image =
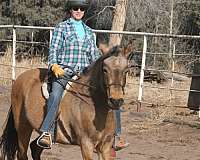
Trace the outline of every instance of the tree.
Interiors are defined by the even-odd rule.
[[[123,31],[124,29],[125,22],[126,16],[126,12],[127,8],[128,0],[117,0],[116,3],[115,7],[114,16],[112,24],[112,26],[111,30],[118,31]],[[121,44],[122,36],[123,35],[115,34],[111,34],[110,37],[109,46],[111,47],[115,45],[119,45]]]

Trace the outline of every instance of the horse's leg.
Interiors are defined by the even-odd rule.
[[[106,147],[105,145],[102,149],[102,151],[98,152],[98,159],[101,160],[111,160],[112,159],[111,154],[111,147],[106,145]]]
[[[81,141],[80,148],[81,146],[81,151],[83,159],[84,160],[92,160],[93,159],[93,155],[94,145],[88,138],[83,138]]]
[[[103,160],[102,153],[98,151],[97,153],[98,157],[98,160]]]
[[[29,124],[25,123],[22,124],[21,123],[18,129],[17,128],[18,138],[18,143],[19,149],[17,153],[17,156],[18,160],[28,160],[27,153],[29,143],[31,135],[33,130]]]
[[[111,157],[112,146],[114,139],[114,137],[112,136],[107,136],[107,138],[106,138],[101,146],[99,146],[100,148],[98,150],[98,156],[99,160],[110,160],[114,157]]]
[[[104,146],[102,149],[102,151],[98,152],[98,160],[110,160],[112,158],[111,155],[111,150],[110,146],[106,146],[108,147]]]
[[[40,157],[42,153],[43,149],[44,148],[39,147],[37,144],[37,140],[38,138],[35,139],[35,140],[31,142],[30,146],[31,150],[31,153],[33,160],[40,160],[41,158]]]
[[[20,160],[28,160],[27,152],[30,139],[33,129],[28,121],[22,104],[23,104],[23,100],[19,99],[21,98],[16,99],[16,97],[12,97],[13,102],[12,109],[13,114],[14,118],[14,123],[17,133],[18,140],[18,144],[17,159]]]

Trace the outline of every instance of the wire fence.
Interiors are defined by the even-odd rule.
[[[162,104],[176,106],[186,106],[187,104],[188,93],[191,92],[200,92],[200,91],[190,89],[191,77],[199,76],[199,74],[195,74],[179,70],[180,71],[176,71],[177,57],[184,56],[187,58],[184,62],[189,63],[187,57],[192,58],[191,57],[195,54],[187,53],[177,53],[176,51],[177,43],[175,43],[175,39],[185,40],[183,39],[192,40],[200,40],[200,36],[184,35],[163,34],[159,34],[140,32],[117,31],[101,30],[94,30],[95,33],[100,34],[123,34],[124,36],[129,35],[139,38],[142,42],[142,50],[137,52],[140,54],[141,58],[140,68],[138,77],[130,78],[128,85],[130,89],[134,89],[136,93],[133,97],[138,103],[140,108],[142,103],[153,104]],[[6,43],[6,50],[0,46],[0,85],[11,85],[17,76],[22,72],[27,69],[41,67],[47,67],[46,60],[46,55],[37,54],[38,51],[34,49],[35,45],[39,45],[47,49],[51,40],[54,27],[41,27],[29,26],[7,25],[0,25],[0,34],[2,30],[10,30],[11,34],[9,38],[0,37],[0,43]],[[149,40],[156,37],[168,39],[173,39],[173,46],[170,50],[163,52],[153,52],[149,51]],[[34,34],[37,30],[48,31],[49,39],[45,42],[38,42],[34,41]],[[28,52],[35,53],[33,54],[26,54],[19,58],[17,53],[18,45],[31,45],[31,46]],[[31,34],[29,40],[21,40],[17,33],[19,29],[20,31],[29,30]],[[162,67],[164,63],[159,58],[159,56],[167,57],[168,69],[163,69]],[[160,74],[168,77],[168,82],[160,83],[158,78]],[[146,82],[145,76],[147,72],[154,78],[151,82]],[[151,68],[153,65],[154,67],[159,60],[161,68],[160,70],[159,67]],[[177,100],[176,96],[182,96],[181,100]],[[154,100],[152,100],[151,96],[154,96]],[[199,55],[195,55],[195,57],[199,57]],[[179,76],[179,80],[177,80],[177,76]],[[156,84],[154,81],[156,78]],[[160,90],[166,90],[163,92]],[[172,92],[176,92],[175,94]],[[155,95],[151,95],[155,93]]]

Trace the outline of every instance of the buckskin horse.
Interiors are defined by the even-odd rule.
[[[76,82],[72,83],[71,87],[65,95],[60,104],[59,112],[57,122],[56,142],[64,144],[76,144],[80,146],[83,160],[92,160],[93,151],[96,150],[99,160],[106,160],[110,159],[111,148],[114,140],[115,122],[114,110],[119,109],[123,102],[124,94],[124,89],[126,81],[126,74],[128,67],[127,54],[129,54],[130,49],[127,47],[123,47],[116,46],[109,50],[109,53],[102,56],[93,64],[87,72],[82,74]],[[48,71],[45,69],[38,68],[24,72],[17,78],[12,87],[11,98],[11,106],[8,115],[7,122],[0,140],[1,154],[1,159],[14,160],[17,154],[17,160],[28,160],[27,151],[33,130],[38,132],[46,112],[45,101],[46,101],[41,92],[41,87]],[[37,138],[30,143],[31,153],[33,160],[39,160],[43,149],[36,145]]]

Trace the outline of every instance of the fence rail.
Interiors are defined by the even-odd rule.
[[[115,34],[132,35],[137,36],[142,38],[143,36],[143,42],[142,61],[140,75],[139,85],[138,96],[138,100],[140,103],[141,105],[143,95],[144,81],[144,75],[146,68],[146,55],[151,53],[147,52],[148,44],[148,38],[151,37],[161,37],[171,39],[200,39],[200,36],[196,35],[195,36],[189,35],[184,35],[164,34],[159,34],[142,32],[138,32],[120,31],[100,30],[92,30],[96,33],[102,33]],[[29,42],[21,41],[17,41],[17,37],[16,33],[18,29],[22,29],[41,30],[49,30],[50,32],[50,38],[49,43],[51,40],[54,27],[47,27],[29,26],[9,25],[0,25],[0,29],[12,29],[13,36],[12,34],[12,40],[7,40],[3,39],[2,41],[12,41],[12,66],[11,64],[12,70],[12,80],[15,80],[16,76],[16,71],[15,73],[16,67],[16,43],[29,43],[36,44],[41,42],[35,42],[31,41]],[[171,90],[184,91],[186,90],[184,89],[180,89],[174,88],[172,87],[174,83],[173,77],[174,69],[174,57],[179,55],[178,54],[176,55],[175,53],[175,45],[174,45],[172,53],[170,53],[172,58],[172,71],[171,69],[172,76],[171,87],[167,89]],[[155,54],[159,54],[163,55],[166,54],[170,54],[168,53],[153,53]],[[190,91],[194,92],[198,92],[200,91],[191,90]],[[187,55],[189,54],[184,54]]]
[[[198,35],[182,35],[166,34],[153,33],[141,32],[137,32],[123,31],[119,31],[103,30],[92,30],[96,33],[101,33],[116,34],[131,35],[140,36],[155,37],[172,38],[190,39],[200,39],[200,36]],[[42,30],[52,30],[55,28],[53,27],[47,27],[31,26],[27,26],[11,25],[0,25],[0,28],[5,28],[9,29],[7,28],[16,29],[26,29],[39,30],[37,29]]]

